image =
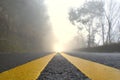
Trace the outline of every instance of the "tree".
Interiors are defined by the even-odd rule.
[[[98,27],[96,29],[96,25],[95,27],[92,26],[97,24],[95,24],[95,20],[100,20],[100,19],[103,15],[102,11],[103,12],[104,12],[104,8],[102,7],[104,7],[104,3],[101,1],[89,1],[85,3],[84,4],[84,5],[77,9],[71,9],[69,13],[69,19],[73,25],[78,25],[79,26],[78,29],[81,30],[84,28],[85,28],[88,33],[88,47],[90,47],[94,44],[95,36],[95,35],[97,31]]]
[[[105,14],[105,18],[107,22],[108,29],[107,32],[107,36],[106,43],[110,44],[112,41],[114,37],[113,36],[113,31],[114,33],[113,29],[116,25],[120,17],[120,14],[118,12],[120,11],[120,7],[119,3],[114,2],[116,1],[110,0],[109,3],[106,4]],[[108,5],[107,6],[107,4],[108,4]]]
[[[5,12],[5,11],[1,6],[0,8],[0,40],[7,40],[7,39],[9,32],[8,18],[8,16]]]
[[[21,52],[35,52],[46,51],[51,49],[54,41],[53,40],[49,40],[50,37],[53,37],[53,35],[51,27],[48,21],[49,21],[48,16],[46,12],[46,7],[45,9],[44,1],[42,0],[31,0],[33,1],[25,0],[1,0],[0,3],[0,40],[0,51],[6,51],[10,52],[12,51]],[[3,42],[3,38],[7,40],[6,41],[4,40]],[[47,42],[47,46],[46,44]],[[6,36],[7,35],[9,36]]]

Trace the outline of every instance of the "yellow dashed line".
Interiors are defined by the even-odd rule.
[[[101,64],[86,60],[72,56],[69,55],[64,53],[61,53],[62,55],[63,56],[75,66],[87,76],[92,80],[120,80],[120,70],[107,66]]]
[[[40,74],[41,72],[52,58],[56,55],[55,54],[54,52],[53,54],[51,54],[47,56],[37,59],[22,65],[9,70],[4,72],[0,73],[0,80],[36,80]]]

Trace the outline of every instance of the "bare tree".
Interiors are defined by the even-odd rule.
[[[109,3],[110,4],[106,3],[109,5],[105,5],[107,6],[105,10],[105,16],[107,23],[108,27],[107,34],[106,42],[109,43],[113,42],[112,41],[112,37],[113,35],[112,34],[113,26],[114,28],[117,23],[120,17],[120,14],[118,13],[120,10],[120,5],[115,2],[112,0],[110,0]],[[113,38],[114,38],[114,37],[113,36]]]
[[[104,9],[103,8],[104,4],[100,1],[89,1],[87,2],[82,6],[79,8],[75,10],[76,9],[71,9],[70,13],[69,14],[69,20],[70,20],[72,24],[76,25],[76,22],[78,24],[79,22],[79,27],[81,31],[84,27],[88,33],[88,47],[92,47],[90,46],[93,45],[95,40],[94,37],[95,39],[95,33],[96,33],[98,28],[93,27],[95,17],[96,18],[101,18],[101,16],[103,16]]]

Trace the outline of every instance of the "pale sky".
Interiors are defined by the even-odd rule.
[[[71,24],[68,18],[69,17],[68,13],[71,7],[72,9],[73,7],[76,8],[80,7],[85,1],[86,0],[45,0],[45,2],[48,12],[48,14],[50,18],[50,22],[51,22],[54,33],[57,39],[57,41],[55,45],[55,47],[59,49],[64,48],[64,45],[70,41],[77,33],[75,32],[77,32],[77,28]],[[107,1],[108,4],[109,0],[108,0],[104,0]],[[118,1],[120,2],[119,0],[115,0],[113,1]]]
[[[76,27],[72,25],[69,21],[68,16],[69,16],[68,13],[70,8],[73,7],[79,7],[82,3],[83,5],[84,0],[46,0],[45,3],[47,7],[49,18],[50,16],[50,22],[51,22],[54,33],[58,41],[57,42],[56,46],[60,46],[63,47],[63,45],[70,41],[76,34],[77,29],[76,28]]]

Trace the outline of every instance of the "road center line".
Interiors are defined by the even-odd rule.
[[[64,57],[75,66],[87,76],[92,80],[120,80],[120,70],[107,66],[94,62],[83,59],[77,57],[71,56],[67,54],[63,53],[60,54]]]
[[[56,54],[57,53],[53,53],[53,54],[48,55],[38,59],[32,61],[27,63],[14,68],[4,72],[0,73],[0,80],[36,80],[46,66],[49,62]]]

